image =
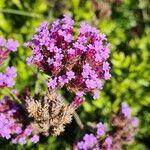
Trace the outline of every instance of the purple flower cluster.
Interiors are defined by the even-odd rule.
[[[75,38],[73,30],[73,26],[74,22],[69,16],[64,16],[64,18],[56,20],[51,26],[50,29],[49,23],[45,22],[41,24],[39,28],[36,29],[36,33],[33,37],[31,41],[25,43],[25,46],[31,48],[34,54],[26,60],[28,64],[34,64],[40,69],[50,76],[48,83],[49,89],[55,89],[59,88],[64,87],[68,89],[73,92],[80,97],[88,93],[92,94],[95,99],[99,96],[99,91],[102,87],[102,80],[108,80],[111,76],[109,72],[110,68],[107,60],[109,57],[109,52],[110,44],[107,44],[107,40],[104,34],[100,33],[97,29],[85,23],[81,23],[79,31],[77,38]]]
[[[95,147],[97,145],[98,141],[94,134],[90,133],[92,134],[85,134],[84,138],[83,136],[83,141],[79,142],[77,145],[78,148],[81,149],[85,150]],[[94,149],[97,150],[99,149]]]
[[[137,117],[133,117],[132,120],[132,126],[134,127],[138,127],[139,123],[139,119]]]
[[[125,102],[124,101],[121,105],[121,112],[125,117],[130,118],[131,116],[131,111],[127,103]]]
[[[4,60],[8,57],[9,52],[13,51],[12,52],[16,51],[19,45],[19,43],[18,42],[11,39],[6,40],[0,36],[0,64],[2,64]],[[14,79],[16,76],[16,71],[15,67],[7,67],[6,72],[5,74],[0,72],[0,88],[2,88],[8,86],[6,87],[11,87],[15,84]]]
[[[0,88],[6,87],[10,87],[14,86],[15,82],[14,79],[17,75],[16,72],[16,68],[14,67],[7,67],[6,72],[5,74],[4,74],[0,72]]]
[[[98,123],[96,127],[97,127],[97,135],[99,136],[103,136],[105,133],[105,128],[104,123],[103,125],[100,121],[100,123]]]
[[[19,43],[18,42],[13,40],[14,39],[10,39],[6,40],[0,36],[0,64],[6,59],[10,51],[11,52],[15,52],[17,49],[19,45]]]
[[[34,143],[37,143],[39,140],[39,136],[37,135],[32,133],[32,127],[29,125],[25,126],[21,121],[23,118],[23,117],[21,113],[19,105],[11,100],[7,97],[6,97],[2,100],[0,100],[0,137],[4,138],[5,139],[11,139],[12,143],[14,144],[18,143],[22,145],[25,144],[26,144],[27,140],[31,139],[30,140]]]
[[[96,130],[96,135],[92,134],[93,133],[89,134],[85,134],[84,138],[83,136],[83,141],[78,142],[76,148],[74,149],[79,150],[91,150],[89,149],[96,150],[109,150],[112,144],[112,138],[111,136],[107,136],[106,134],[106,130],[104,124],[100,122],[100,123],[97,124],[96,128],[97,132]]]
[[[124,101],[121,105],[120,113],[126,118],[131,119],[132,126],[134,127],[138,127],[139,121],[140,120],[136,117],[133,117],[132,119],[131,114],[131,110],[127,103],[125,102]]]
[[[123,102],[118,112],[119,113],[117,113],[113,115],[113,119],[111,119],[111,122],[112,130],[108,132],[106,129],[105,125],[102,123],[101,122],[96,125],[96,133],[95,135],[91,133],[92,134],[85,134],[82,141],[78,142],[75,147],[75,150],[114,150],[118,150],[116,149],[122,150],[122,145],[125,144],[130,144],[134,137],[137,131],[137,126],[138,128],[139,121],[137,117],[131,117],[131,111],[127,103]]]

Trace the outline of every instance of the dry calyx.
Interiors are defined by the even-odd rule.
[[[65,125],[71,122],[73,114],[75,109],[73,106],[74,105],[64,103],[63,98],[55,92],[50,92],[52,93],[48,93],[44,98],[40,100],[36,100],[36,99],[30,97],[26,97],[25,103],[25,107],[28,114],[29,120],[30,118],[31,123],[30,123],[34,132],[37,134],[41,134],[45,136],[51,135],[56,136],[60,135],[60,133],[64,131]]]

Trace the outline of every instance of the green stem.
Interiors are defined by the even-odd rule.
[[[25,16],[35,18],[42,18],[42,15],[28,12],[19,10],[9,9],[0,9],[1,14],[2,13],[5,13],[17,15]]]
[[[20,99],[14,94],[12,92],[9,88],[5,87],[7,88],[5,88],[9,95],[15,100],[19,103],[21,103]]]

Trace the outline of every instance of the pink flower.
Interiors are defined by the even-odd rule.
[[[31,41],[30,41],[25,45],[32,49],[33,52],[31,61],[29,58],[29,62],[35,65],[49,76],[48,86],[53,89],[59,89],[64,87],[71,90],[76,95],[76,91],[83,91],[85,95],[91,93],[89,94],[94,94],[94,91],[102,90],[102,80],[107,80],[111,78],[109,64],[107,60],[109,57],[109,43],[108,43],[105,35],[99,32],[99,30],[91,26],[86,23],[81,23],[78,32],[77,36],[74,36],[74,25],[73,27],[74,22],[70,16],[64,16],[64,18],[56,20],[51,26],[51,29],[49,23],[42,23],[39,28],[36,29],[36,32]]]
[[[18,143],[22,145],[26,144],[26,140],[25,137],[21,137],[18,139]]]
[[[39,136],[38,135],[34,135],[31,139],[32,142],[35,143],[39,142]]]
[[[111,137],[107,137],[104,142],[104,143],[107,148],[111,148],[112,142],[112,138]]]
[[[31,135],[32,131],[33,130],[29,127],[27,127],[24,131],[24,135],[29,136]]]
[[[127,103],[125,102],[124,101],[121,105],[121,112],[125,117],[130,118],[131,116],[131,111]]]
[[[133,127],[138,127],[139,123],[139,119],[136,117],[135,116],[132,120],[132,123]]]
[[[73,71],[70,71],[66,72],[66,73],[68,80],[74,79],[75,77],[75,73]]]
[[[0,36],[0,46],[5,46],[6,42],[7,41]]]
[[[57,86],[57,78],[53,78],[55,79],[49,79],[48,86],[49,87],[53,89]]]
[[[8,39],[7,43],[6,44],[6,48],[9,50],[14,52],[15,51],[16,51],[19,45],[19,43],[18,42],[13,40],[14,39]]]
[[[97,135],[99,136],[103,136],[105,133],[105,128],[104,123],[103,125],[100,121],[100,123],[98,123],[96,127],[97,127]]]
[[[13,78],[17,76],[16,72],[16,68],[14,67],[7,67],[6,71],[6,75]]]

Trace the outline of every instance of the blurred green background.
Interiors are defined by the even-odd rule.
[[[31,38],[35,29],[42,21],[47,20],[51,22],[57,18],[61,17],[65,14],[73,17],[77,24],[81,21],[85,21],[95,26],[100,29],[100,31],[106,34],[112,46],[110,59],[112,79],[104,83],[104,88],[99,99],[95,101],[87,100],[82,107],[78,109],[77,112],[85,126],[88,122],[96,122],[103,121],[108,122],[108,119],[112,111],[116,111],[121,101],[127,101],[132,108],[132,113],[140,118],[140,123],[139,132],[136,137],[135,143],[133,145],[124,147],[127,150],[150,150],[150,90],[149,86],[150,76],[150,54],[149,56],[150,48],[150,0],[0,0],[0,35],[6,38],[13,38],[19,41],[21,46],[17,52],[10,55],[9,59],[7,60],[2,68],[8,65],[13,65],[17,67],[18,73],[16,88],[19,92],[23,92],[24,88],[29,87],[33,93],[44,92],[45,76],[37,71],[33,66],[27,66],[25,62],[27,57],[31,54],[30,50],[23,47],[23,43]],[[33,145],[29,143],[23,147],[18,145],[12,145],[8,142],[0,139],[0,150],[70,150],[77,139],[81,139],[84,133],[90,131],[89,126],[82,130],[77,126],[75,119],[71,124],[67,126],[65,133],[58,137],[42,138],[40,143]],[[0,90],[0,95],[7,94],[7,91]]]

